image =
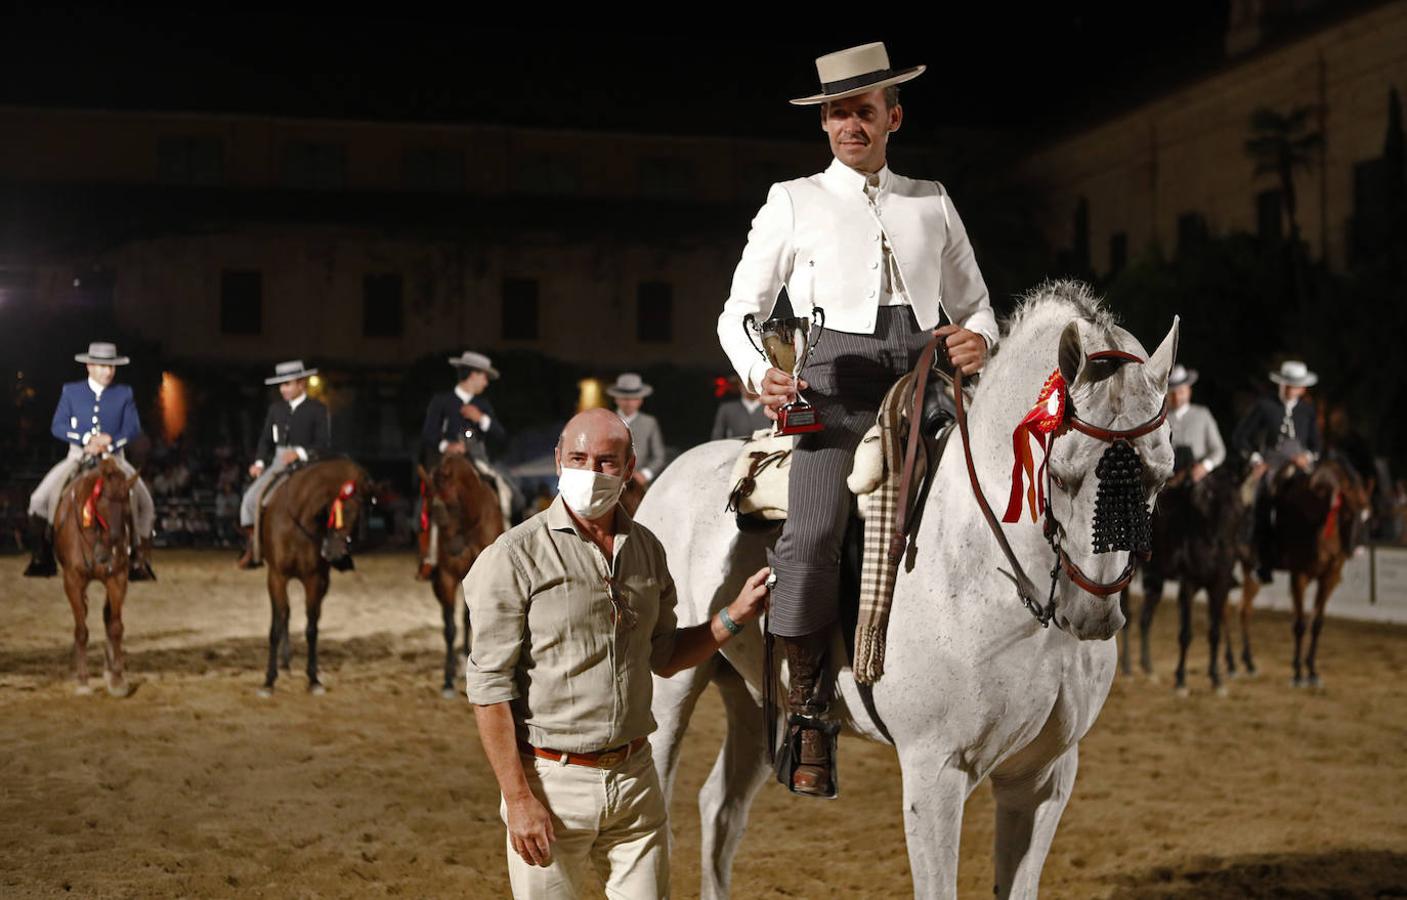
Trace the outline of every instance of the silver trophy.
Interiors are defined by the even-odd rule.
[[[754,315],[749,314],[744,317],[743,324],[750,342],[769,364],[798,378],[809,357],[819,342],[824,326],[825,317],[823,309],[813,306],[814,324],[806,317],[779,317],[766,320],[759,326]],[[798,389],[796,399],[779,408],[775,435],[789,435],[823,430],[814,407],[803,399]]]

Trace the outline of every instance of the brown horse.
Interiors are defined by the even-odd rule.
[[[1293,632],[1295,639],[1292,685],[1318,688],[1322,683],[1314,663],[1328,599],[1340,580],[1344,563],[1361,543],[1364,536],[1365,513],[1369,508],[1371,490],[1348,465],[1329,457],[1318,464],[1312,475],[1297,470],[1279,485],[1273,499],[1275,514],[1275,555],[1271,567],[1289,572],[1294,614]],[[1259,585],[1249,566],[1245,565],[1240,615],[1243,641],[1243,661],[1251,673],[1255,672],[1249,637],[1250,614]],[[1316,584],[1312,621],[1306,622],[1305,597],[1310,581]],[[1303,654],[1303,639],[1307,629],[1311,633],[1308,654]]]
[[[123,671],[123,634],[122,609],[129,578],[129,550],[131,530],[130,492],[139,475],[126,476],[115,460],[105,459],[95,465],[87,466],[66,486],[57,508],[54,533],[55,551],[75,622],[74,645],[77,693],[89,694],[87,658],[87,586],[95,580],[103,584],[107,595],[103,613],[107,636],[105,651],[105,679],[110,695],[123,698],[130,692]]]
[[[455,609],[460,593],[460,585],[479,554],[505,530],[497,492],[482,480],[471,462],[461,455],[445,455],[431,474],[419,469],[420,478],[427,486],[428,514],[437,527],[438,538],[434,565],[429,579],[434,593],[441,606],[446,650],[443,693],[446,698],[454,698],[457,663],[454,651],[456,635]],[[468,653],[470,624],[467,604],[464,608],[464,653]]]
[[[321,694],[326,690],[318,679],[317,638],[321,604],[330,584],[330,568],[346,571],[353,567],[349,544],[363,506],[371,496],[373,483],[366,472],[348,459],[328,459],[295,470],[262,511],[259,527],[264,558],[268,568],[267,582],[272,608],[266,681],[259,694],[269,696],[274,688],[280,661],[286,670],[290,664],[288,580],[297,578],[303,585],[306,609],[307,671],[310,693]]]

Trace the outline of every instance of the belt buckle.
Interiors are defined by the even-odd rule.
[[[626,750],[617,749],[600,753],[597,757],[596,762],[596,766],[604,768],[611,768],[623,761],[626,755]]]

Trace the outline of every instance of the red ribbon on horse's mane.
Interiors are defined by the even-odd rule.
[[[1013,431],[1013,454],[1012,485],[1007,508],[1003,516],[1003,522],[1014,523],[1020,518],[1023,495],[1029,503],[1031,519],[1037,521],[1040,509],[1044,507],[1044,479],[1052,434],[1058,429],[1064,419],[1066,404],[1066,386],[1062,375],[1057,368],[1045,381],[1036,404],[1023,418]],[[1037,471],[1030,443],[1032,439],[1042,449],[1042,460]]]
[[[1342,505],[1342,493],[1335,489],[1323,529],[1323,537],[1326,539],[1332,539],[1336,531],[1338,515]]]
[[[347,480],[341,486],[329,510],[328,527],[341,530],[343,526],[343,505],[344,501],[351,498],[356,492],[356,485],[354,480]]]
[[[424,532],[429,530],[429,519],[428,486],[425,479],[421,479],[420,484],[421,509],[420,516],[420,531]]]
[[[109,524],[97,508],[97,501],[101,496],[104,485],[103,477],[98,477],[89,496],[85,501],[82,508],[82,527],[91,528],[95,517],[104,531],[109,530]]]

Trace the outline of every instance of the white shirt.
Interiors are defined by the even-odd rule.
[[[825,309],[825,328],[856,334],[873,334],[880,303],[906,303],[913,308],[918,325],[925,330],[938,326],[944,312],[953,323],[982,335],[990,348],[997,341],[998,329],[987,291],[963,224],[945,188],[939,183],[908,178],[883,168],[867,197],[868,176],[836,160],[822,173],[773,185],[754,220],[718,324],[719,341],[739,375],[754,392],[770,363],[760,358],[744,331],[744,317],[767,318],[784,286],[797,315],[810,315],[815,306]]]
[[[755,398],[741,397],[740,401],[749,414],[756,412],[761,404],[760,399]]]
[[[100,398],[106,387],[90,377],[86,380],[90,388],[94,393],[97,398]]]

